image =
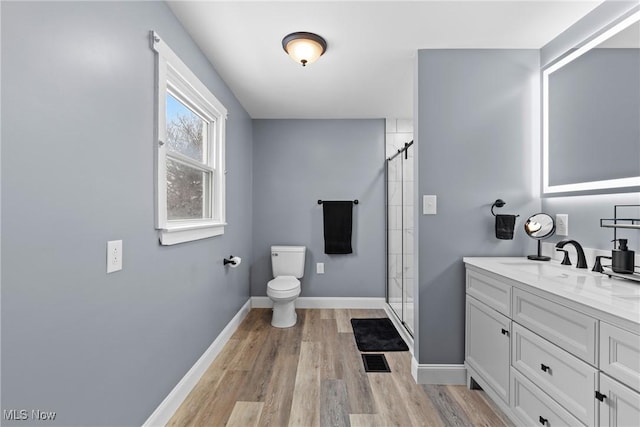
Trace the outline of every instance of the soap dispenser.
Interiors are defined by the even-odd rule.
[[[635,252],[628,250],[627,243],[627,239],[614,239],[612,242],[619,241],[619,246],[617,250],[616,249],[612,250],[612,270],[617,273],[624,274],[633,274],[635,267],[634,268],[635,260]]]

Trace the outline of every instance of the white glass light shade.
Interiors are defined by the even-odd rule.
[[[326,50],[326,43],[323,38],[313,33],[299,32],[287,35],[282,42],[284,49],[293,60],[305,66],[316,61]]]

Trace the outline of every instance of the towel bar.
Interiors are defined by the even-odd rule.
[[[357,205],[360,202],[356,199],[352,201],[352,203]],[[321,205],[323,202],[323,200],[318,199],[317,204]]]

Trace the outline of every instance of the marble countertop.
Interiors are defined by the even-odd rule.
[[[578,269],[573,266],[565,266],[556,261],[533,261],[523,257],[466,257],[462,259],[466,265],[471,266],[494,273],[533,288],[538,289],[591,308],[611,316],[619,318],[636,326],[640,325],[640,282],[634,282],[623,279],[610,278],[603,274],[593,272],[589,269]]]

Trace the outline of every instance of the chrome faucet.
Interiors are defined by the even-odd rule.
[[[569,244],[573,245],[576,250],[578,258],[576,268],[587,268],[587,265],[585,256],[584,251],[581,245],[577,241],[573,240],[562,240],[556,244],[556,248],[562,248],[566,245]]]

